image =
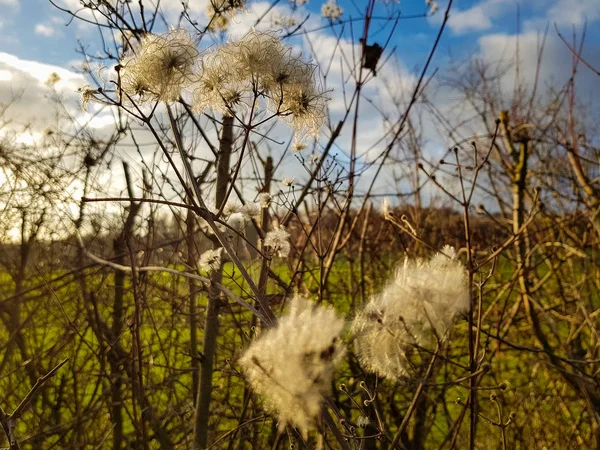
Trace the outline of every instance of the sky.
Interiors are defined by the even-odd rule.
[[[542,31],[547,24],[559,26],[567,34],[573,25],[580,30],[586,19],[588,24],[588,46],[600,44],[600,31],[596,25],[600,20],[600,4],[595,0],[455,0],[449,22],[449,30],[444,35],[438,60],[449,52],[458,55],[481,50],[481,40],[493,36],[514,36],[518,30],[518,18],[520,18],[520,33],[524,36]],[[76,49],[78,39],[86,44],[95,42],[97,34],[93,28],[76,21],[70,22],[67,14],[54,7],[49,0],[0,0],[0,51],[23,59],[70,69],[80,57]],[[401,20],[398,27],[398,38],[405,43],[399,50],[399,54],[408,67],[422,63],[422,53],[428,50],[441,22],[446,1],[442,0],[439,4],[438,12],[431,17],[413,20]],[[399,4],[378,2],[377,11],[400,10],[405,17],[422,14],[425,10],[425,0],[403,0]],[[363,2],[338,0],[346,16],[358,17],[362,12],[356,6],[364,7]],[[311,0],[301,8],[318,20],[322,3]],[[196,17],[203,18],[203,8],[194,4],[205,5],[205,0],[189,0],[190,10],[197,11]],[[57,5],[75,10],[79,0],[54,0]],[[163,0],[164,10],[178,10],[181,2],[177,0]],[[264,2],[249,2],[252,9],[261,10]],[[278,6],[285,10],[285,1],[281,1]]]
[[[488,63],[507,61],[515,56],[515,43],[519,41],[519,55],[522,62],[521,75],[524,81],[532,83],[536,72],[535,64],[541,33],[549,26],[542,67],[542,84],[564,82],[570,75],[571,54],[558,37],[555,27],[569,37],[574,29],[579,36],[585,24],[587,32],[583,56],[600,68],[600,0],[455,0],[450,13],[450,19],[432,63],[430,74],[438,70],[432,84],[440,109],[451,115],[456,111],[452,103],[454,93],[444,87],[443,80],[451,65],[476,57]],[[21,98],[5,112],[4,125],[15,130],[18,142],[31,143],[39,139],[53,114],[46,82],[50,74],[57,73],[61,81],[54,87],[66,100],[72,114],[82,122],[89,121],[91,113],[81,110],[77,89],[88,82],[78,71],[83,58],[79,50],[82,46],[89,54],[95,54],[100,44],[97,28],[73,19],[47,0],[0,0],[0,103],[7,103],[18,94]],[[410,92],[430,50],[441,23],[448,0],[440,0],[437,12],[432,15],[424,0],[401,0],[401,2],[376,2],[375,17],[401,12],[400,19],[391,39],[389,48],[395,48],[394,58],[388,62],[379,77],[365,89],[381,109],[393,111],[392,94]],[[344,38],[338,47],[326,20],[319,16],[323,2],[313,0],[300,4],[279,0],[269,13],[274,17],[293,17],[299,21],[306,19],[306,28],[311,29],[310,40],[296,40],[290,42],[317,61],[326,61],[333,51],[345,51],[346,56],[358,47],[357,36],[361,35],[361,25],[356,21],[351,34],[349,26],[345,26]],[[232,36],[244,34],[269,6],[268,2],[249,0],[245,12],[237,16],[231,29]],[[579,96],[591,104],[592,109],[599,111],[600,79],[590,71],[582,68],[579,75]],[[367,149],[382,133],[383,122],[365,109],[364,119],[359,135],[359,145]],[[331,109],[334,115],[343,109],[340,81],[344,76],[343,70],[332,66],[326,85],[332,90]],[[441,136],[425,123],[423,129],[431,154],[441,153],[452,144],[446,136]],[[352,0],[338,0],[344,19],[361,17],[365,3]],[[181,0],[162,0],[161,8],[167,22],[175,25],[181,6]],[[188,0],[189,14],[200,23],[206,23],[205,9],[207,0]],[[374,19],[371,39],[383,43],[390,30],[390,24],[379,30],[383,23]],[[99,130],[111,128],[112,114],[99,113],[90,124]],[[79,0],[53,0],[59,7],[74,11],[79,8]],[[347,132],[340,139],[340,154],[344,157],[344,143],[350,139]]]

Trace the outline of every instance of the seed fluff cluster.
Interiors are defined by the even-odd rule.
[[[267,233],[263,242],[263,246],[269,249],[272,254],[276,254],[280,257],[286,257],[289,255],[291,248],[289,240],[290,234],[283,227],[279,227]]]
[[[433,347],[436,341],[444,339],[458,314],[468,310],[470,297],[467,273],[462,263],[456,259],[456,252],[452,247],[447,246],[429,261],[420,259],[412,260],[407,258],[397,270],[395,278],[379,295],[375,296],[355,318],[351,329],[355,339],[355,345],[360,363],[364,369],[390,379],[394,380],[401,376],[409,375],[411,367],[409,356],[411,350],[416,346],[427,348]]]
[[[249,347],[239,362],[253,390],[262,397],[265,409],[277,415],[280,429],[289,424],[297,427],[306,438],[310,426],[320,413],[322,397],[330,393],[333,374],[345,351],[339,337],[344,325],[344,320],[338,317],[332,308],[316,305],[303,297],[297,296],[292,299],[289,312],[280,319],[276,327],[269,330]]]
[[[241,109],[259,108],[261,99],[265,99],[265,107],[269,113],[286,119],[293,128],[302,132],[316,135],[325,120],[327,96],[319,87],[316,77],[316,68],[313,64],[303,61],[300,55],[295,54],[290,45],[285,45],[272,33],[253,30],[237,41],[231,41],[219,47],[205,57],[202,62],[202,71],[198,74],[193,96],[193,107],[198,113],[210,108],[225,113]]]
[[[173,102],[179,100],[183,90],[191,91],[193,109],[200,114],[208,109],[232,115],[251,110],[262,121],[275,117],[286,120],[296,133],[296,139],[300,140],[307,135],[316,136],[326,120],[328,95],[321,89],[314,64],[306,61],[288,45],[284,45],[274,33],[252,30],[239,40],[232,40],[200,55],[196,44],[187,30],[175,29],[163,34],[147,34],[137,43],[129,45],[117,68],[120,98],[137,102],[156,101]],[[243,0],[213,0],[209,7],[214,9],[213,24],[219,24],[218,14],[223,16],[242,7]],[[86,104],[92,91],[81,92]]]
[[[148,34],[143,37],[140,44],[134,47],[123,58],[119,67],[121,88],[124,93],[138,100],[178,101],[182,89],[190,85],[193,80],[195,67],[199,53],[188,31],[181,29],[176,29],[163,34]]]
[[[222,253],[223,247],[218,248],[205,251],[200,257],[198,264],[199,268],[207,272],[215,271],[219,269],[222,263]]]
[[[343,9],[338,5],[336,0],[327,0],[327,2],[322,5],[321,9],[321,13],[323,17],[334,21],[338,20],[342,17],[343,13]]]

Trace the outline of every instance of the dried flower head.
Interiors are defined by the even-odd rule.
[[[282,184],[287,187],[289,187],[293,185],[295,181],[295,178],[293,177],[287,177],[282,180]]]
[[[232,76],[231,69],[231,63],[227,46],[223,46],[205,57],[202,62],[202,68],[193,85],[193,107],[198,112],[202,112],[207,109],[212,109],[219,112],[226,113],[230,110],[235,109],[237,105],[243,104],[243,99],[244,93],[248,91],[248,85],[236,77]]]
[[[266,106],[276,116],[285,117],[293,128],[303,133],[317,134],[325,120],[327,96],[318,85],[313,64],[304,61],[301,56],[294,53],[290,45],[283,45],[278,37],[272,33],[252,30],[239,40],[230,42],[220,47],[203,60],[203,69],[195,82],[193,106],[198,113],[210,108],[226,112],[239,106],[254,107],[266,101]]]
[[[279,227],[267,233],[263,242],[263,246],[270,248],[271,254],[276,254],[280,257],[286,257],[289,255],[291,248],[289,240],[290,234],[283,227]]]
[[[223,211],[224,216],[228,216],[235,213],[242,212],[242,206],[236,203],[228,203],[224,206]]]
[[[217,270],[220,268],[222,260],[222,252],[223,248],[222,247],[212,250],[208,250],[201,255],[199,260],[198,265],[200,269],[208,272]]]
[[[292,150],[295,152],[299,152],[303,150],[307,147],[307,144],[303,142],[297,142],[292,145]]]
[[[329,0],[322,5],[321,12],[323,17],[332,20],[332,21],[339,20],[343,14],[343,9],[337,4],[336,0]]]
[[[251,202],[242,206],[241,211],[248,220],[255,218],[260,217],[262,210],[261,203]]]
[[[356,425],[363,428],[370,424],[370,419],[367,417],[362,415],[360,416],[359,416],[356,422]]]
[[[80,96],[81,94],[82,108],[83,110],[87,110],[90,100],[92,100],[96,97],[93,96],[98,93],[97,89],[94,89],[87,85],[80,88],[79,87]]]
[[[281,92],[281,99],[277,102],[281,105],[279,110],[283,115],[287,117],[292,127],[297,130],[312,135],[317,135],[326,118],[326,107],[328,99],[324,92],[320,91],[317,87],[316,82],[309,82],[289,84],[283,86]]]
[[[239,361],[253,390],[263,398],[265,409],[278,415],[280,430],[288,424],[296,426],[306,438],[310,426],[321,411],[322,397],[330,393],[333,374],[344,353],[344,348],[340,341],[339,337],[344,325],[343,319],[339,318],[332,308],[317,305],[297,295],[291,302],[289,313],[281,318],[275,328],[269,330],[258,340],[251,345]]]
[[[121,81],[121,87],[128,95],[164,101],[174,101],[178,99],[183,88],[188,86],[192,81],[195,67],[199,53],[188,31],[181,29],[175,29],[163,34],[147,34],[142,40],[140,45],[122,59],[120,67]]]
[[[360,363],[366,370],[391,379],[406,375],[410,372],[409,352],[417,345],[423,347],[432,347],[437,339],[444,340],[457,314],[469,309],[469,288],[466,270],[461,262],[456,259],[456,253],[452,247],[447,246],[429,261],[405,259],[404,263],[397,269],[395,278],[379,295],[374,297],[356,317],[352,326],[352,331],[356,337],[355,343]]]
[[[259,201],[262,208],[268,208],[270,204],[271,200],[271,196],[269,193],[265,192],[259,194]]]
[[[232,76],[245,80],[249,78],[254,85],[258,85],[263,78],[271,71],[274,64],[277,64],[289,47],[284,46],[274,33],[252,30],[238,41],[231,42],[224,47],[224,51],[229,55],[229,69]]]
[[[51,72],[48,77],[45,83],[47,87],[54,87],[57,83],[61,81],[61,77],[55,72]]]

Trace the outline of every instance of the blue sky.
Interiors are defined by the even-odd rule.
[[[571,55],[556,35],[555,24],[565,35],[570,36],[573,26],[579,36],[587,20],[587,34],[584,55],[596,68],[600,66],[600,0],[455,0],[448,25],[433,62],[432,69],[439,69],[435,82],[448,75],[449,62],[462,62],[472,55],[489,64],[514,58],[517,39],[523,64],[521,72],[524,82],[531,82],[535,74],[535,62],[540,36],[546,26],[550,25],[542,69],[542,83],[552,82],[563,83],[570,75]],[[51,105],[44,100],[48,93],[44,83],[49,73],[58,72],[62,80],[58,87],[61,94],[71,101],[73,114],[83,119],[87,117],[76,104],[78,100],[77,88],[86,82],[74,69],[82,57],[76,51],[78,39],[93,53],[99,43],[97,29],[74,20],[68,27],[69,17],[57,9],[47,0],[0,0],[0,102],[9,101],[16,91],[22,94],[21,101],[9,110],[7,119],[21,124],[32,123],[28,130],[30,137],[20,137],[22,142],[34,141],[51,117]],[[390,107],[390,91],[410,91],[437,34],[448,0],[440,0],[437,14],[400,21],[389,46],[396,48],[394,60],[369,87],[369,93],[383,109]],[[578,75],[579,96],[599,112],[600,78],[582,66]],[[401,11],[403,16],[425,15],[427,8],[424,0],[401,0],[401,2],[377,2],[374,16]],[[314,59],[324,61],[330,56],[335,41],[330,30],[325,28],[310,35]],[[235,19],[232,34],[244,33],[270,3],[249,0],[246,11]],[[310,29],[328,24],[320,15],[322,1],[311,0],[300,6],[293,16],[298,20],[311,15],[306,27]],[[360,133],[360,145],[366,147],[382,133],[382,120],[367,112]],[[423,129],[429,150],[433,155],[452,145],[447,136],[440,136],[425,122]],[[453,95],[440,84],[436,93],[440,108],[450,115],[455,114],[452,103]],[[342,47],[349,52],[354,52],[363,26],[355,21],[352,42],[347,24]],[[338,0],[346,18],[359,18],[364,2]],[[201,23],[206,23],[205,8],[208,0],[189,0],[190,15]],[[181,0],[161,0],[162,9],[168,19],[174,21],[181,7]],[[332,110],[343,105],[336,79],[342,76],[339,70],[327,81],[333,93]],[[379,22],[373,21],[370,40],[383,43],[391,25],[378,33]],[[273,10],[274,14],[289,15],[293,9],[288,0],[281,0]],[[110,126],[111,118],[107,112],[92,124],[97,129]],[[79,6],[79,0],[54,0],[73,11]],[[341,135],[339,152],[343,158],[346,135]],[[309,46],[304,41],[302,50],[309,54]]]
[[[530,0],[526,1],[506,0],[455,0],[448,29],[444,36],[438,59],[450,51],[455,57],[477,51],[479,37],[498,33],[511,35],[517,32],[517,18],[519,9],[521,33],[543,30],[547,23],[556,24],[568,34],[572,24],[580,28],[588,20],[588,48],[600,45],[600,27],[596,26],[600,18],[600,2],[596,0]],[[68,26],[69,16],[54,7],[48,0],[0,0],[0,51],[22,58],[69,68],[70,63],[80,57],[75,50],[78,37],[86,43],[93,43],[97,38],[96,31],[75,21]],[[399,48],[398,53],[409,67],[422,63],[423,52],[427,50],[441,20],[446,1],[441,0],[437,14],[430,18],[400,20],[396,35]],[[402,0],[401,4],[378,2],[375,14],[384,15],[388,10],[399,11],[406,16],[423,14],[426,9],[424,0]],[[343,8],[345,16],[358,17],[362,12],[363,2],[339,0],[339,5]],[[321,3],[313,0],[303,7],[315,17],[320,15]],[[77,0],[57,0],[56,3],[73,9],[78,4]],[[162,5],[172,3],[179,5],[179,1],[165,0]],[[360,25],[356,25],[355,34],[360,33]]]

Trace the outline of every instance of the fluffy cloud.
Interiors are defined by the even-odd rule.
[[[537,63],[541,40],[539,33],[531,31],[519,35],[499,34],[493,34],[484,36],[479,39],[479,57],[490,64],[496,64],[500,61],[510,62],[516,58],[518,43],[518,51],[520,62],[520,81],[531,87],[535,81],[537,70]],[[548,84],[561,85],[569,79],[572,71],[571,62],[573,58],[571,53],[561,40],[553,32],[547,37],[539,68],[540,79],[541,85]],[[598,86],[598,77],[581,65],[578,72],[577,82],[581,93],[585,93],[591,94],[593,88]],[[584,49],[583,57],[594,66],[600,66],[600,44],[589,42]],[[513,92],[515,71],[513,70],[513,76],[504,76],[503,88],[508,94]],[[590,97],[586,94],[582,98]]]
[[[40,132],[54,119],[55,111],[55,104],[51,98],[58,96],[61,98],[67,111],[75,116],[80,115],[79,108],[79,97],[77,89],[85,83],[83,76],[61,67],[18,58],[18,57],[5,53],[0,53],[0,103],[11,106],[6,110],[4,119],[9,120],[14,131],[25,128],[32,132]],[[55,82],[51,88],[46,83],[53,78]]]
[[[572,24],[576,26],[581,26],[586,20],[592,22],[600,19],[600,5],[597,0],[558,0],[548,11],[548,20],[553,23],[556,23],[561,25]]]
[[[40,23],[35,26],[35,33],[38,35],[47,37],[51,37],[56,34],[55,33],[55,29],[53,27]]]
[[[489,30],[493,27],[494,21],[507,14],[516,11],[516,4],[514,0],[483,0],[469,8],[462,10],[455,6],[451,9],[450,16],[448,23],[449,28],[456,34],[461,34],[469,32]],[[433,16],[429,19],[431,23],[438,25],[443,21],[443,14],[438,14]]]

